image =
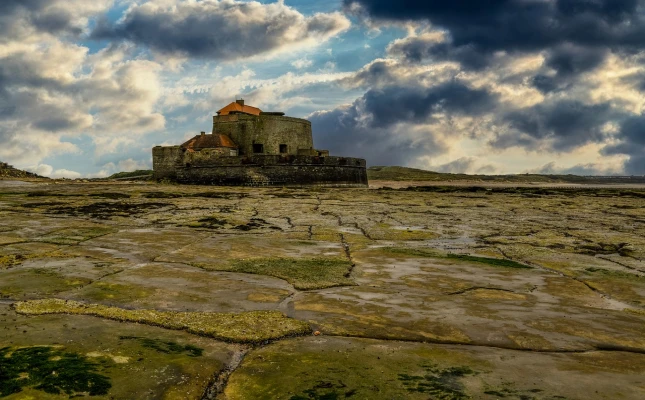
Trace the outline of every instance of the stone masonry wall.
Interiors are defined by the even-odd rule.
[[[315,164],[289,163],[275,164],[269,163],[237,165],[208,165],[181,167],[177,169],[177,181],[182,183],[203,184],[255,186],[315,186],[338,187],[367,187],[367,175],[363,160],[348,158],[343,158],[329,157],[322,163]],[[345,163],[349,165],[339,165]]]
[[[253,156],[253,143],[263,144],[265,155],[280,155],[280,144],[287,144],[287,154],[297,155],[299,149],[313,149],[313,142],[311,124],[308,120],[282,116],[268,115],[257,116],[242,114],[233,114],[222,116],[214,116],[213,133],[225,133],[239,146],[239,155]]]
[[[176,164],[182,154],[182,149],[178,146],[158,146],[153,148],[152,152],[153,154],[153,163],[154,179],[169,179],[174,180],[177,178],[176,169]]]
[[[304,155],[264,155],[223,157],[216,151],[184,152],[179,146],[159,147],[153,148],[153,160],[154,178],[175,180],[182,183],[226,185],[267,186],[299,186],[303,185],[353,187],[367,187],[366,160],[346,157],[323,157]]]

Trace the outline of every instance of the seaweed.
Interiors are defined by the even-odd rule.
[[[390,253],[401,254],[418,257],[437,258],[443,258],[485,264],[498,267],[521,269],[533,269],[531,266],[506,259],[502,259],[483,257],[461,254],[455,254],[451,253],[445,254],[429,249],[399,248],[392,247],[388,248],[383,248],[382,250]]]
[[[94,197],[112,199],[118,200],[119,199],[126,199],[131,197],[129,194],[116,192],[105,192],[101,193],[92,193],[87,196],[92,197]]]
[[[328,381],[320,381],[311,388],[303,391],[302,394],[291,396],[288,400],[338,400],[342,398],[352,398],[356,393],[356,389],[346,390],[347,386],[341,381],[335,384]]]
[[[93,218],[102,219],[109,219],[115,216],[120,216],[124,217],[141,214],[151,210],[157,209],[170,206],[168,204],[160,203],[136,203],[114,202],[98,202],[76,207],[71,206],[54,208],[51,212],[55,214],[63,214],[75,216],[80,216],[87,215]]]
[[[403,374],[399,374],[398,377],[406,389],[410,392],[426,393],[431,395],[433,399],[448,400],[464,400],[472,398],[465,393],[463,385],[459,382],[459,378],[469,375],[478,374],[470,368],[462,366],[445,368],[441,368],[433,364],[426,364],[421,367],[427,372],[423,376]]]
[[[66,352],[50,347],[38,346],[14,349],[8,347],[0,348],[0,396],[4,397],[12,394],[21,392],[25,387],[31,387],[52,394],[59,394],[64,393],[68,395],[87,393],[91,396],[103,395],[107,394],[112,385],[109,378],[98,373],[99,365],[90,361],[85,357],[76,353]]]
[[[306,334],[311,332],[311,328],[307,323],[286,317],[281,311],[253,311],[238,313],[195,312],[181,312],[146,310],[130,310],[126,309],[59,299],[43,299],[14,303],[13,307],[19,314],[30,315],[63,314],[90,315],[118,321],[139,323],[176,330],[183,330],[193,334],[210,337],[225,341],[241,343],[260,343],[281,338]]]
[[[533,267],[510,260],[474,256],[458,254],[448,254],[447,258],[479,263],[500,267],[508,268],[523,269],[532,269]]]
[[[328,258],[295,259],[287,258],[266,258],[261,259],[235,260],[230,266],[217,267],[220,269],[232,272],[238,272],[272,276],[285,280],[292,284],[296,289],[303,290],[319,289],[338,286],[352,286],[356,284],[346,276],[352,267],[352,263],[344,259]]]
[[[191,357],[198,357],[203,355],[203,349],[189,344],[183,346],[175,342],[134,336],[119,336],[119,340],[136,340],[140,342],[143,347],[152,349],[165,354],[179,354],[186,353]]]

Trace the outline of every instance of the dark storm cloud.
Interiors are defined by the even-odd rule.
[[[591,71],[601,66],[609,53],[608,49],[602,48],[595,48],[574,46],[569,44],[565,44],[548,51],[545,61],[544,66],[555,71],[555,74],[551,75],[537,74],[531,81],[532,85],[543,93],[547,93],[566,90],[575,84],[580,74]]]
[[[595,49],[611,47],[615,51],[634,52],[645,48],[645,19],[638,7],[644,4],[642,0],[569,0],[543,1],[515,0],[457,0],[453,1],[431,0],[390,2],[385,0],[344,0],[345,6],[360,5],[363,12],[376,19],[429,21],[438,27],[447,30],[449,34],[448,42],[443,44],[411,40],[401,45],[399,51],[411,60],[426,58],[449,59],[462,62],[465,68],[482,68],[490,60],[489,56],[496,51],[519,52],[539,51],[552,49],[550,57],[550,66],[565,73],[579,73],[596,66],[604,59],[605,51]],[[556,49],[565,44],[576,46],[576,51]]]
[[[406,165],[409,160],[436,150],[443,150],[443,147],[433,142],[432,137],[425,138],[422,145],[410,137],[395,135],[382,129],[366,126],[361,123],[361,114],[358,103],[349,106],[337,108],[331,111],[318,112],[308,117],[312,123],[312,128],[316,133],[316,139],[315,144],[316,148],[328,149],[335,155],[367,158],[370,165]]]
[[[582,45],[620,45],[641,47],[643,43],[642,35],[645,31],[645,26],[642,16],[637,10],[642,0],[567,0],[545,1],[511,0],[455,0],[451,1],[437,0],[406,0],[394,2],[383,0],[344,0],[345,5],[358,4],[371,16],[376,18],[402,20],[426,20],[449,31],[455,46],[476,45],[480,48],[491,50],[534,50],[566,42]]]
[[[447,42],[438,42],[422,37],[411,37],[396,42],[388,48],[389,54],[401,56],[409,62],[420,62],[425,60],[436,61],[456,61],[460,63],[462,67],[466,69],[479,70],[487,67],[490,63],[492,58],[491,54],[480,50],[477,46],[471,44],[462,46],[456,47]]]
[[[629,117],[630,111],[621,109],[620,101],[610,101],[593,104],[586,98],[580,98],[576,88],[592,85],[585,77],[602,67],[612,53],[624,60],[632,59],[645,51],[645,0],[452,0],[403,0],[395,2],[384,0],[343,0],[347,8],[376,20],[430,22],[432,27],[445,31],[445,40],[441,41],[431,35],[421,35],[396,41],[388,49],[389,53],[411,63],[429,61],[457,61],[463,70],[493,70],[498,52],[512,56],[516,55],[542,53],[546,59],[539,73],[524,81],[546,95],[543,102],[527,108],[513,110],[509,104],[499,108],[494,116],[497,125],[509,128],[498,135],[490,144],[498,148],[521,147],[529,149],[547,149],[560,152],[572,150],[590,143],[604,143],[611,135],[622,142],[605,150],[604,154],[623,154],[631,156],[624,169],[631,173],[645,173],[645,144],[645,121],[643,116]],[[645,80],[640,73],[624,77],[623,81],[636,90],[645,90]],[[621,124],[620,134],[608,134],[604,129],[607,123]]]
[[[496,102],[496,97],[484,89],[473,89],[459,82],[450,82],[429,88],[389,87],[379,90],[370,90],[362,97],[367,112],[373,116],[372,125],[378,127],[387,127],[400,122],[418,123],[427,121],[431,114],[435,112],[445,112],[449,114],[457,113],[475,116],[491,111],[494,107]]]
[[[100,23],[91,35],[94,39],[128,40],[163,53],[184,55],[195,57],[228,60],[247,57],[281,49],[311,40],[324,41],[348,28],[350,24],[349,20],[339,13],[327,14],[316,14],[308,18],[281,3],[269,4],[234,2],[205,1],[197,3],[179,3],[174,7],[168,8],[148,3],[132,8],[121,23],[112,25],[105,21]]]
[[[551,162],[541,167],[527,172],[537,174],[575,175],[582,176],[607,175],[607,172],[598,168],[598,166],[594,164],[579,164],[572,167],[566,168],[561,168],[557,166],[555,162]]]
[[[77,26],[76,17],[72,9],[74,5],[66,5],[64,2],[48,0],[2,0],[0,3],[0,32],[5,38],[10,37],[27,28],[32,28],[38,31],[54,34],[65,33],[78,35],[82,33],[82,27]]]
[[[399,86],[387,87],[383,89],[371,89],[350,106],[341,107],[331,111],[315,113],[309,118],[317,135],[317,147],[329,149],[335,154],[352,155],[369,158],[371,165],[405,165],[419,156],[437,154],[445,150],[445,146],[439,142],[429,130],[423,130],[416,132],[408,128],[397,131],[396,125],[432,122],[434,113],[441,113],[445,115],[478,115],[491,110],[497,104],[497,97],[484,89],[474,89],[458,81],[452,81],[428,88]]]
[[[500,135],[491,143],[494,147],[503,148],[518,146],[528,148],[539,148],[547,140],[553,141],[550,145],[554,151],[569,151],[589,143],[605,141],[607,135],[602,129],[605,124],[620,117],[619,113],[613,109],[609,103],[594,104],[590,105],[574,100],[563,100],[550,103],[543,103],[530,107],[510,112],[502,117],[502,121],[508,124],[512,131]]]
[[[621,123],[619,134],[617,136],[621,143],[604,149],[603,153],[607,155],[626,154],[631,158],[625,163],[625,170],[628,174],[645,175],[645,114],[638,116],[633,116],[626,119]]]

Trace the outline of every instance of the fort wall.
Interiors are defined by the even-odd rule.
[[[214,153],[208,154],[202,152],[184,152],[177,146],[171,147],[155,147],[153,151],[154,179],[171,179],[181,183],[247,186],[305,186],[348,187],[367,187],[367,177],[365,160],[345,157],[329,157],[286,155],[264,155],[223,157]]]
[[[220,133],[228,135],[239,147],[239,155],[251,156],[257,153],[257,146],[254,150],[254,144],[262,145],[262,154],[269,155],[297,155],[299,149],[313,149],[312,129],[309,121],[302,119],[283,116],[262,114],[258,116],[245,114],[231,114],[213,117],[213,133]],[[286,145],[286,149],[281,149],[279,145]]]
[[[182,158],[183,152],[180,146],[157,146],[152,149],[154,178],[158,180],[161,179],[167,179],[174,180],[177,178],[176,167],[177,162]]]

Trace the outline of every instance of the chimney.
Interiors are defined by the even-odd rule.
[[[201,131],[201,136],[204,136],[205,135],[205,131]]]
[[[238,99],[240,100],[236,100],[236,103],[242,106],[244,106],[244,100],[242,99]]]

